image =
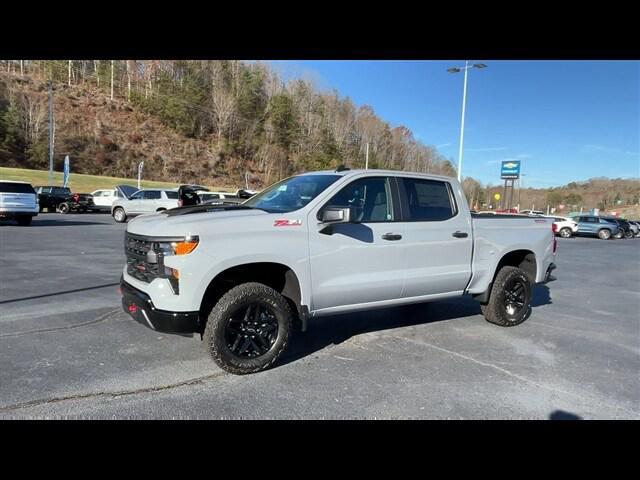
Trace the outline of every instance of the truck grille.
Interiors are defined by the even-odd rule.
[[[157,261],[154,263],[149,263],[148,253],[153,249],[153,242],[143,237],[125,232],[125,251],[127,266],[127,273],[133,277],[146,283],[150,283],[156,278],[162,277],[164,272],[164,268],[162,255],[156,255],[152,253],[150,257],[155,257]]]

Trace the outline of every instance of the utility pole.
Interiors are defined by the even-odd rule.
[[[49,177],[48,175],[49,185],[53,184],[52,183],[53,169],[53,103],[52,99],[53,95],[52,88],[52,82],[53,81],[49,80],[49,92],[48,90],[49,98]]]
[[[367,142],[366,145],[366,158],[365,169],[368,169],[369,151],[369,142]]]
[[[112,101],[113,100],[114,88],[114,60],[112,60],[111,63],[111,93],[110,97]]]
[[[68,84],[70,87],[71,83],[71,70],[72,62],[70,59],[68,62]]]

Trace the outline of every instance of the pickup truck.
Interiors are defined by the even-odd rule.
[[[335,171],[312,172],[284,179],[239,205],[205,204],[177,208],[137,218],[128,223],[124,240],[126,260],[120,284],[123,309],[137,321],[157,331],[187,335],[200,334],[213,360],[224,370],[238,375],[260,371],[274,364],[288,345],[294,324],[306,332],[308,319],[327,315],[469,295],[476,298],[487,321],[505,327],[519,325],[531,315],[532,284],[548,281],[555,266],[556,244],[553,223],[549,219],[516,215],[471,215],[458,180],[449,177],[385,170],[352,170],[340,168]]]

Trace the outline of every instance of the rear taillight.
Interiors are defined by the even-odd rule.
[[[183,200],[181,199],[179,200],[178,201],[178,206],[181,207],[183,206]]]
[[[552,231],[555,235],[556,232],[557,234],[558,228],[556,223],[552,223]]]
[[[557,251],[557,240],[556,238],[557,226],[554,222],[552,225],[552,229],[553,247],[553,253],[555,254]]]

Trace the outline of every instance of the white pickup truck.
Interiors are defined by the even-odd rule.
[[[128,223],[125,239],[126,262],[121,283],[123,308],[136,320],[157,331],[185,334],[200,333],[213,360],[223,369],[236,374],[256,372],[273,365],[288,344],[294,321],[299,321],[304,332],[309,318],[358,310],[436,300],[468,294],[479,300],[486,320],[504,327],[521,324],[531,314],[532,284],[549,280],[557,251],[551,219],[513,215],[487,216],[471,214],[459,183],[454,178],[396,171],[339,169],[335,171],[314,172],[284,179],[239,205],[195,205],[140,217]]]

